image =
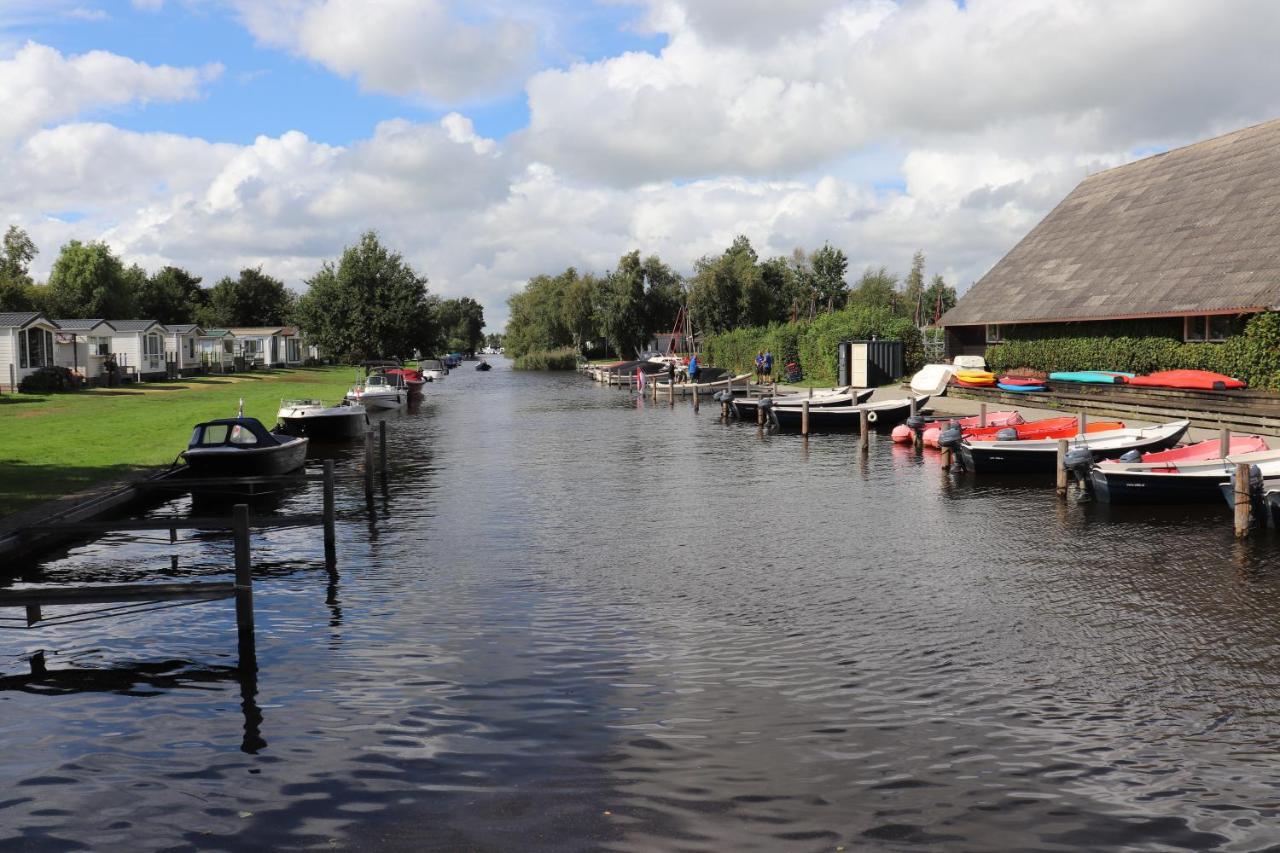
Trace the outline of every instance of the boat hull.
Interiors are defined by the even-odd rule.
[[[368,426],[368,419],[365,410],[353,406],[351,413],[308,415],[294,417],[280,416],[281,429],[288,435],[302,436],[318,440],[338,440],[362,436]]]
[[[271,447],[243,448],[217,447],[188,449],[181,454],[194,476],[208,477],[272,476],[289,473],[302,467],[306,459],[308,438],[296,437],[284,443]]]
[[[766,398],[760,397],[744,397],[731,400],[731,412],[740,419],[754,421],[758,418],[759,403]],[[850,396],[836,402],[816,397],[811,403],[811,410],[819,408],[848,407],[866,402],[874,392],[874,388],[856,392],[856,397]],[[800,404],[800,400],[788,399],[786,404]]]
[[[407,391],[397,391],[393,394],[373,394],[347,395],[346,399],[354,403],[364,406],[366,410],[390,410],[397,409],[405,403],[408,395]]]
[[[1173,473],[1157,474],[1142,474],[1120,471],[1109,472],[1095,467],[1090,473],[1090,479],[1093,492],[1099,500],[1120,504],[1173,504],[1214,503],[1221,499],[1221,486],[1230,476],[1224,467],[1221,472],[1186,474]]]
[[[965,469],[979,473],[1025,474],[1053,473],[1058,468],[1056,443],[1043,442],[1042,446],[1034,448],[1017,447],[1017,442],[988,441],[972,442],[965,441],[958,446],[961,462]],[[1177,444],[1190,426],[1184,421],[1179,428],[1153,432],[1150,437],[1136,437],[1132,440],[1110,446],[1089,445],[1071,439],[1072,447],[1088,446],[1094,461],[1118,457],[1131,450],[1146,452],[1167,449]],[[1106,433],[1094,434],[1099,438]]]
[[[910,416],[911,406],[909,399],[890,405],[874,404],[858,406],[811,408],[809,412],[809,432],[860,432],[861,411],[867,411],[870,429],[879,432],[887,432]],[[798,430],[802,428],[803,409],[795,406],[781,407],[774,406],[769,411],[770,420],[778,430]],[[928,397],[917,400],[917,410],[922,411]]]

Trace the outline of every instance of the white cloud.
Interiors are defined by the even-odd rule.
[[[522,21],[497,15],[472,23],[463,20],[458,8],[444,0],[381,0],[375,4],[359,0],[233,0],[246,27],[262,42],[286,48],[321,64],[340,75],[355,78],[365,90],[420,98],[431,102],[452,103],[494,95],[517,86],[522,75],[530,70],[536,44],[534,28]],[[474,8],[467,10],[470,16],[477,14]]]
[[[105,10],[98,8],[92,8],[81,6],[77,6],[63,12],[62,17],[70,19],[94,22],[107,20],[111,17]]]
[[[50,47],[28,42],[10,58],[0,60],[0,142],[15,140],[48,123],[71,118],[93,109],[154,101],[187,100],[198,96],[201,84],[220,75],[221,67],[186,68],[147,65],[112,53],[97,50],[68,58]]]

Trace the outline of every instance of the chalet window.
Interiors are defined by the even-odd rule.
[[[19,352],[19,368],[36,368],[53,364],[53,333],[42,329],[35,328],[27,330],[20,331],[18,336]]]
[[[223,350],[224,354],[229,355],[234,355],[234,341],[228,339],[223,341]]]
[[[106,356],[110,354],[110,338],[94,336],[88,339],[89,351],[90,355],[101,356]]]
[[[187,338],[187,354],[188,358],[194,359],[196,355],[196,340],[193,336],[192,338]]]
[[[244,356],[256,356],[260,351],[261,347],[261,343],[260,339],[245,339],[243,347]]]
[[[149,356],[159,356],[163,348],[162,338],[158,335],[147,335],[144,339],[144,353]]]
[[[20,330],[18,333],[19,368],[25,369],[29,366],[28,361],[27,330]]]
[[[1191,342],[1221,342],[1234,333],[1236,324],[1235,319],[1232,315],[1184,316],[1184,341]]]
[[[986,342],[989,344],[1001,343],[1003,340],[1003,331],[1000,324],[986,324]]]

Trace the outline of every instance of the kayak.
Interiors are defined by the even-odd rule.
[[[1050,381],[1092,384],[1117,384],[1136,375],[1131,373],[1108,371],[1068,371],[1050,373],[1048,377]]]
[[[1003,429],[1015,430],[1018,440],[1069,438],[1078,434],[1078,421],[1076,417],[1064,416],[1038,420],[1004,427],[992,426],[975,428],[966,434],[965,439],[972,441],[995,441],[999,432]],[[1113,422],[1099,421],[1086,424],[1086,433],[1109,431],[1125,428],[1123,422]]]
[[[1244,381],[1221,374],[1197,370],[1171,370],[1123,379],[1125,384],[1138,386],[1196,390],[1218,390],[1241,389],[1247,387]]]
[[[1044,386],[1044,380],[1031,377],[1012,375],[1004,375],[998,378],[998,382],[1009,385]]]
[[[974,370],[960,370],[955,373],[953,380],[957,384],[967,387],[989,387],[995,384],[996,378],[994,374],[988,371]]]
[[[1002,390],[1014,392],[1043,392],[1049,389],[1041,384],[1026,384],[1022,383],[1012,384],[1006,382],[1002,380],[995,385]]]
[[[950,423],[954,423],[960,427],[963,435],[968,435],[975,429],[980,428],[981,422],[981,416],[971,416],[933,424],[924,430],[922,436],[924,445],[929,447],[938,448],[941,430]],[[987,420],[987,427],[1001,428],[1024,423],[1021,413],[1014,411],[988,413]],[[893,434],[894,441],[900,441],[898,427]],[[904,443],[911,441],[911,434],[908,428]]]

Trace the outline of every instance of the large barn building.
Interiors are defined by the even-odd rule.
[[[1190,341],[1219,341],[1236,332],[1249,314],[1280,309],[1280,120],[1275,120],[1088,176],[1043,220],[966,293],[943,318],[948,355],[978,354],[1010,337],[1056,336],[1066,331],[1062,323],[1104,334],[1151,333],[1151,329]]]

